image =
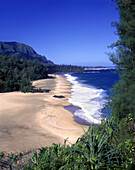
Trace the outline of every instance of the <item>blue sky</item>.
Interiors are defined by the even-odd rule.
[[[38,53],[45,56],[52,61],[57,64],[71,64],[75,65],[96,66],[102,65],[103,66],[111,66],[112,64],[106,52],[112,51],[106,47],[110,45],[119,38],[114,34],[115,28],[111,26],[111,21],[118,21],[118,13],[115,8],[116,7],[110,5],[112,1],[108,0],[0,0],[0,41],[13,41],[20,42],[26,44],[30,46]]]

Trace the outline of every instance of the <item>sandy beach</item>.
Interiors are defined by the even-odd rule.
[[[68,101],[68,99],[71,95],[71,85],[66,79],[66,78],[60,75],[53,75],[53,77],[43,80],[34,81],[32,84],[38,88],[43,88],[52,90],[48,93],[24,93],[18,92],[4,93],[0,93],[0,151],[13,152],[24,152],[34,148],[49,146],[53,143],[57,143],[64,144],[64,139],[68,138],[68,144],[76,142],[77,138],[83,134],[82,126],[84,129],[88,129],[88,126],[82,125],[74,121],[74,115],[63,107],[71,105]],[[61,95],[66,98],[60,98],[52,97],[55,95]]]

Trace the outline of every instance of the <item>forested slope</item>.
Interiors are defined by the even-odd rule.
[[[34,151],[27,161],[21,162],[25,154],[10,154],[5,161],[3,152],[0,155],[0,165],[3,169],[3,167],[12,168],[17,167],[25,169],[37,169],[70,170],[74,169],[79,170],[92,170],[99,169],[131,170],[135,169],[135,0],[113,0],[119,12],[120,19],[119,23],[114,23],[117,29],[117,33],[119,36],[119,40],[111,46],[116,48],[116,53],[110,54],[110,58],[114,63],[117,67],[119,72],[121,73],[121,77],[120,81],[116,84],[113,90],[113,94],[111,104],[112,112],[112,116],[100,125],[96,127],[91,125],[88,132],[84,132],[84,135],[77,140],[76,143],[70,146],[66,144],[66,139],[64,145],[62,146],[56,144],[52,144],[50,148],[45,147],[38,150],[38,152]]]
[[[45,64],[40,62],[36,60],[30,60],[24,59],[26,58],[21,59],[17,57],[11,57],[0,55],[0,92],[20,91],[27,92],[25,91],[29,92],[33,91],[33,88],[31,82],[33,80],[41,79],[46,78],[48,77],[47,70],[47,68]]]
[[[45,56],[42,56],[36,53],[33,49],[33,48],[25,44],[16,42],[0,42],[0,54],[5,55],[10,57],[14,57],[23,58],[34,60],[35,59],[46,64],[47,65],[54,65],[54,63],[52,61],[48,60],[47,59]]]

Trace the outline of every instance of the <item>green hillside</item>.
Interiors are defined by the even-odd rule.
[[[28,60],[25,58],[19,59],[21,58],[15,57],[10,57],[2,55],[0,55],[0,92],[20,91],[25,92],[32,92],[33,90],[32,84],[31,81],[34,80],[46,78],[48,77],[46,65],[42,62],[35,60]]]
[[[34,51],[32,47],[29,46],[22,43],[14,42],[0,42],[0,54],[12,57],[26,58],[29,59],[36,59],[41,62],[45,63],[47,65],[54,65],[54,63],[52,61],[48,60],[47,59],[45,56],[42,56],[38,54]]]

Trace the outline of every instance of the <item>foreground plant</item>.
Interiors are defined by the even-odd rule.
[[[101,132],[98,131],[100,130],[94,130],[93,126],[91,125],[88,132],[81,138],[79,138],[77,142],[74,146],[75,147],[71,148],[72,154],[76,154],[76,158],[73,163],[72,161],[71,163],[60,168],[61,169],[65,169],[69,168],[74,167],[77,169],[94,169],[92,170],[103,168],[111,168],[116,167],[114,168],[120,167],[121,162],[121,155],[119,155],[118,151],[116,146],[111,142],[113,130],[110,134],[103,128]],[[103,127],[105,127],[107,126],[108,120],[105,124],[106,126]]]
[[[76,143],[71,146],[66,145],[66,140],[64,145],[61,146],[53,143],[51,147],[46,147],[33,151],[31,151],[25,154],[21,154],[17,155],[11,153],[6,158],[2,152],[0,155],[0,168],[12,168],[12,169],[16,168],[29,170],[30,169],[34,169],[59,170],[70,170],[74,169],[78,170],[82,169],[86,170],[105,169],[125,169],[130,170],[134,169],[134,148],[134,139],[133,141],[134,132],[130,126],[131,121],[134,119],[131,117],[123,119],[121,122],[117,123],[113,117],[110,119],[106,119],[106,122],[96,127],[95,128],[92,124],[89,128],[88,132],[85,132],[83,136],[78,139]]]

